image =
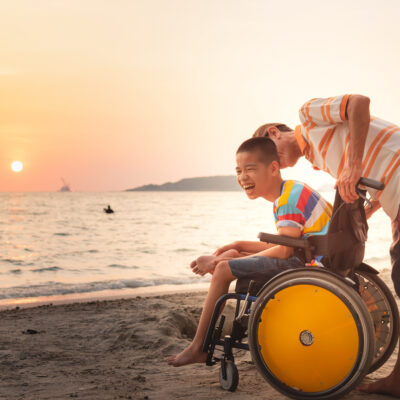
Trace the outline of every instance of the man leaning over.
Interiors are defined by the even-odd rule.
[[[370,99],[361,95],[344,95],[335,97],[311,99],[302,106],[299,112],[301,124],[296,127],[294,131],[283,124],[272,123],[263,125],[257,129],[253,136],[268,136],[275,142],[280,159],[281,168],[294,166],[299,159],[304,156],[314,168],[324,170],[337,179],[336,184],[343,200],[349,203],[357,199],[355,187],[360,177],[372,178],[385,184],[385,189],[380,192],[372,189],[368,190],[373,199],[373,208],[366,210],[368,219],[380,206],[391,219],[393,240],[390,250],[392,269],[392,278],[397,295],[400,296],[400,148],[400,128],[392,123],[370,116]],[[400,397],[400,352],[395,367],[389,376],[368,385],[361,385],[359,389],[368,392],[383,393]]]

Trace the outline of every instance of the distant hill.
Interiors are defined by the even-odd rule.
[[[241,189],[236,180],[235,175],[231,175],[227,176],[214,176],[206,177],[188,178],[175,182],[169,182],[159,185],[152,184],[125,190],[128,191],[240,191]]]

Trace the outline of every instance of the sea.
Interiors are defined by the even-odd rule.
[[[218,247],[236,240],[256,240],[259,232],[276,233],[272,212],[272,204],[262,199],[250,200],[241,192],[107,192],[97,193],[75,192],[35,193],[8,193],[2,192],[0,198],[0,307],[50,302],[55,299],[59,302],[80,298],[111,296],[121,297],[168,288],[173,291],[207,287],[210,276],[201,277],[193,274],[189,266],[191,261],[200,255],[213,253]],[[390,271],[389,247],[391,242],[391,227],[389,218],[379,209],[371,219],[365,261],[380,271]],[[108,215],[102,211],[109,203],[115,212]],[[321,193],[328,200],[333,201],[334,191]]]

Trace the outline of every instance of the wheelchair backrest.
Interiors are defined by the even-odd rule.
[[[368,226],[364,206],[364,199],[360,198],[353,203],[349,204],[344,202],[337,189],[333,208],[331,220],[327,235],[319,236],[312,236],[307,239],[314,248],[314,254],[323,255],[322,263],[334,272],[344,276],[349,275],[363,261],[365,250],[365,243],[367,239]]]

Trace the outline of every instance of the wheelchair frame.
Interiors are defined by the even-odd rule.
[[[244,340],[248,335],[249,321],[252,317],[253,308],[258,298],[271,282],[286,276],[289,278],[291,273],[304,269],[295,269],[281,273],[267,282],[258,282],[247,280],[238,280],[236,284],[236,293],[229,293],[220,297],[216,303],[203,346],[203,352],[207,353],[206,365],[210,366],[220,362],[220,383],[223,388],[230,391],[235,391],[239,381],[239,375],[235,363],[233,349],[251,350],[253,359],[258,357],[256,353]],[[370,359],[357,379],[358,382],[364,375],[377,369],[390,357],[396,345],[399,332],[399,314],[396,303],[389,289],[378,276],[378,271],[363,262],[356,267],[352,278],[337,274],[324,267],[309,267],[309,263],[316,248],[321,249],[321,242],[316,242],[270,234],[259,233],[260,240],[296,248],[301,248],[304,252],[306,261],[304,270],[318,270],[322,271],[358,293],[370,314],[375,335],[375,348],[373,356],[369,355]],[[224,305],[227,300],[236,300],[235,314],[230,334],[222,338],[223,326],[225,322],[225,316],[220,314]],[[265,379],[284,394],[294,398],[319,398],[311,394],[307,397],[305,393],[300,395],[288,387],[281,389],[279,381],[275,382],[264,375]],[[363,179],[362,184],[373,187],[378,183]],[[222,347],[222,353],[219,358],[214,355],[216,347]],[[332,394],[328,393],[327,397],[321,396],[321,398],[336,398],[334,390]],[[265,372],[259,362],[255,360],[257,366],[261,373]],[[255,346],[255,339],[250,338],[250,342]],[[350,386],[346,391],[352,390]],[[365,196],[360,196],[365,200]],[[254,324],[254,319],[250,322]]]

